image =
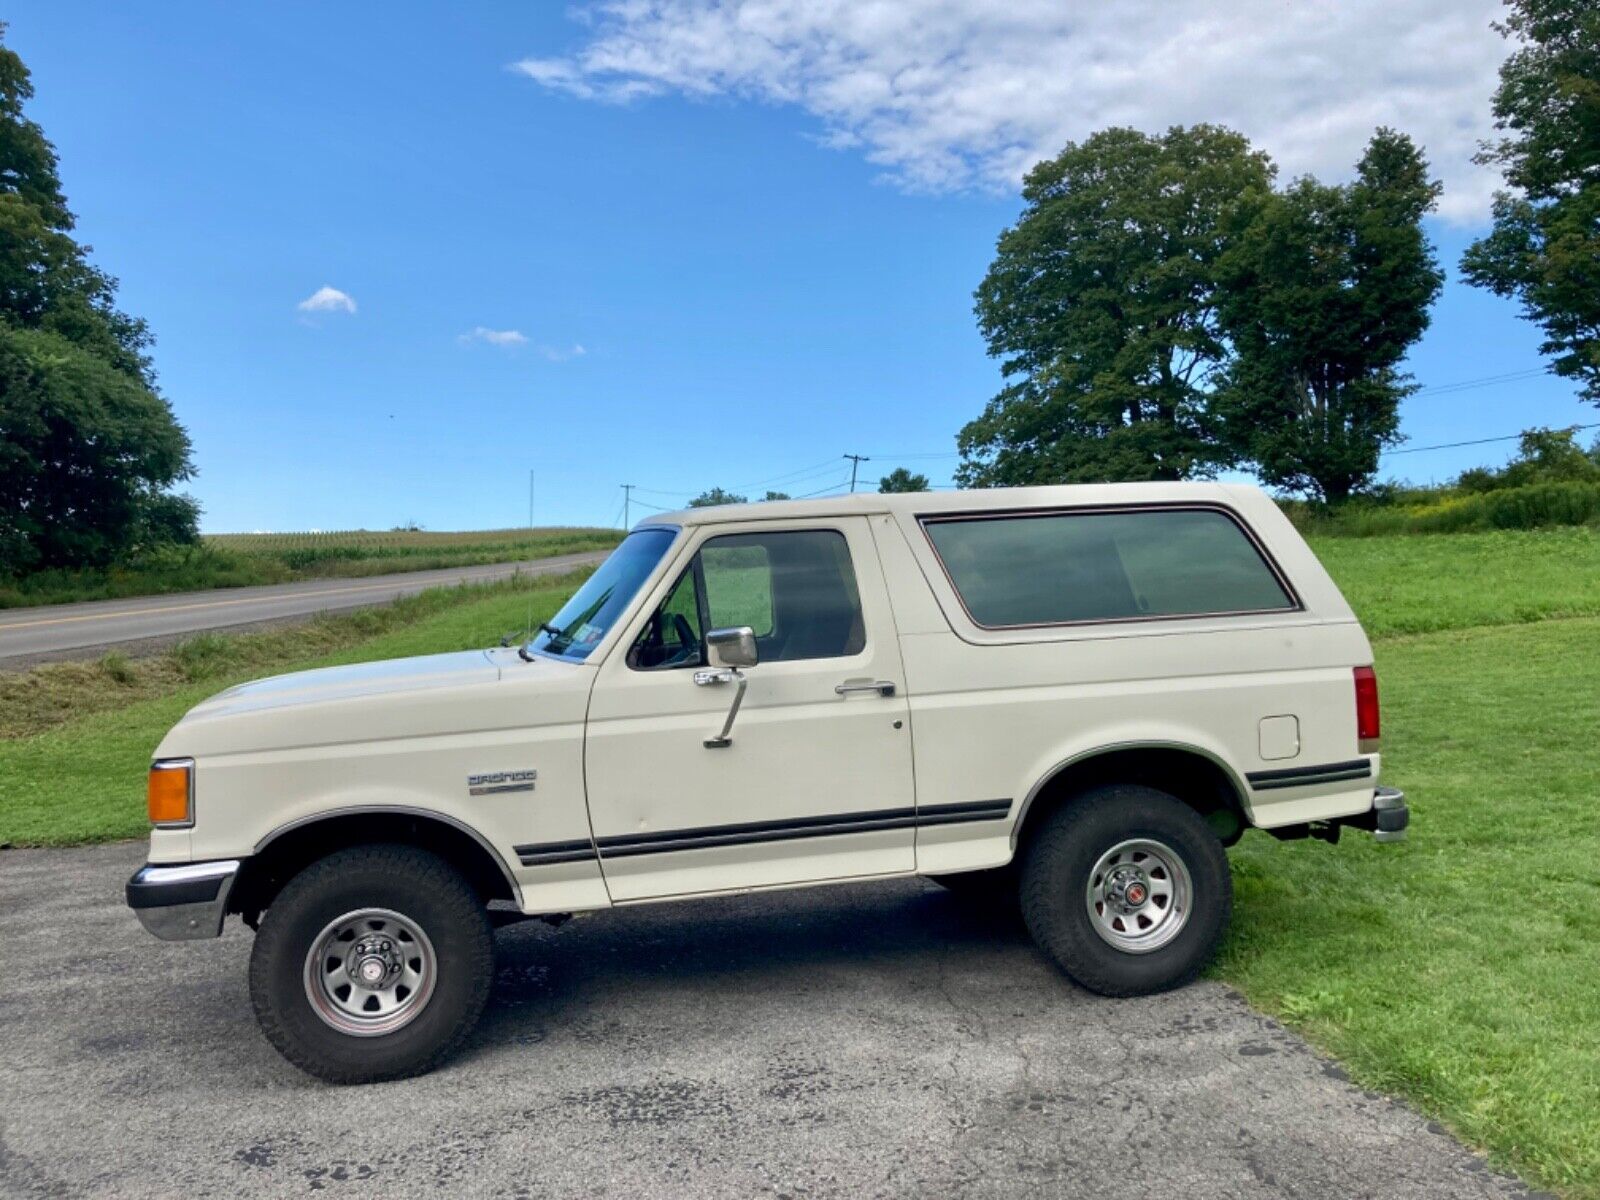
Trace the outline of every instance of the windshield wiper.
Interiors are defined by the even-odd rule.
[[[540,621],[535,632],[543,632],[550,635],[552,645],[559,641],[568,640],[564,631],[547,622]],[[518,645],[518,655],[525,661],[533,661],[533,657],[528,650],[528,644]]]

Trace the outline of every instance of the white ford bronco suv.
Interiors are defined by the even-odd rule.
[[[701,509],[656,517],[636,528],[527,645],[301,672],[232,688],[192,709],[160,744],[150,772],[150,861],[127,883],[127,900],[149,931],[165,939],[215,938],[231,913],[255,930],[249,989],[264,1033],[292,1063],[331,1082],[371,1081],[425,1072],[460,1045],[481,1015],[493,981],[493,926],[511,919],[772,888],[923,874],[959,893],[1011,894],[1042,950],[1083,987],[1121,997],[1191,981],[1216,947],[1232,906],[1226,847],[1250,828],[1334,840],[1346,825],[1396,841],[1409,821],[1401,792],[1377,786],[1379,715],[1370,644],[1330,577],[1273,502],[1255,488],[1214,484],[1125,484],[837,498]]]

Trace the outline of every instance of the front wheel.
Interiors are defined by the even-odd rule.
[[[269,907],[255,942],[250,963],[250,991],[257,1018],[268,1039],[292,1063],[313,1075],[333,1083],[363,1083],[422,1074],[437,1065],[469,1037],[485,1006],[493,977],[493,939],[484,905],[457,871],[437,856],[406,845],[370,845],[338,852],[308,867],[287,884]]]
[[[1036,941],[1072,979],[1088,989],[1107,996],[1143,995],[1176,987],[1193,980],[1211,958],[1229,919],[1232,900],[1231,878],[1224,849],[1212,829],[1193,809],[1168,794],[1144,786],[1114,785],[1089,791],[1048,816],[1029,846],[1023,863],[1021,895],[1024,917]]]

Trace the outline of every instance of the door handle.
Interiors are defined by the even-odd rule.
[[[891,697],[895,695],[896,686],[892,681],[864,679],[846,680],[838,685],[834,689],[837,694],[842,696],[859,692],[873,692],[883,697]]]

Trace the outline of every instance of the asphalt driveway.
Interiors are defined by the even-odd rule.
[[[530,922],[499,933],[500,976],[482,1029],[463,1057],[425,1079],[347,1090],[318,1084],[286,1065],[256,1032],[244,981],[250,934],[233,923],[223,940],[170,946],[149,938],[121,903],[121,884],[143,858],[141,843],[78,850],[0,852],[0,1194],[145,1196],[270,1194],[588,1196],[1244,1196],[1501,1197],[1527,1194],[1402,1104],[1357,1089],[1298,1040],[1215,983],[1137,1002],[1096,999],[1070,986],[1037,956],[1020,929],[914,880],[640,908],[573,921],[560,929]]]

